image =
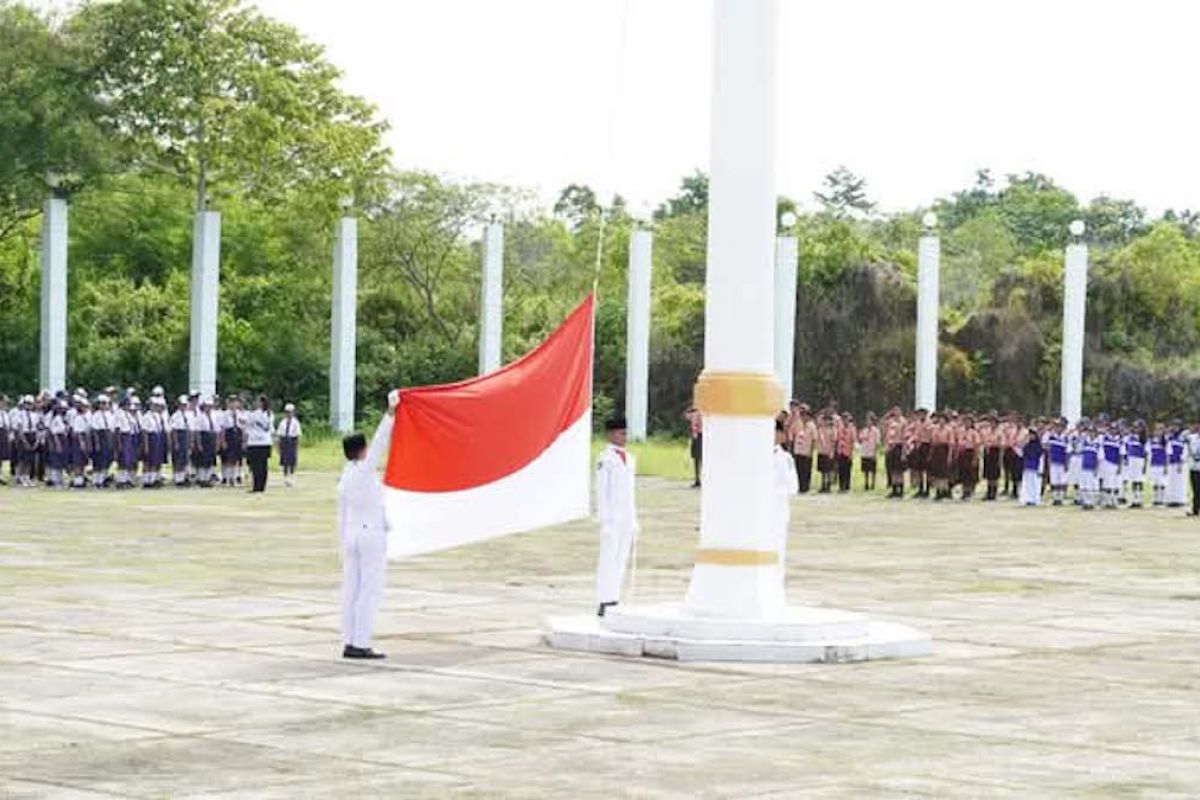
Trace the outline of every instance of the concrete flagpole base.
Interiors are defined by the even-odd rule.
[[[688,614],[677,603],[611,609],[605,617],[590,615],[549,617],[545,643],[556,649],[635,657],[646,657],[685,661],[728,661],[794,663],[840,663],[925,656],[932,653],[932,639],[927,633],[902,625],[870,619],[859,613],[808,606],[790,606],[776,619],[703,618]]]

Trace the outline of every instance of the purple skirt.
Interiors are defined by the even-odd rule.
[[[112,464],[114,455],[113,448],[113,440],[111,435],[106,433],[101,433],[94,437],[92,448],[91,457],[93,469],[100,471],[107,470]]]
[[[62,470],[67,467],[67,450],[68,446],[66,434],[51,434],[48,438],[46,459],[47,467],[51,469]]]
[[[223,463],[230,464],[238,464],[242,462],[244,455],[244,448],[242,438],[242,430],[237,427],[231,427],[224,430],[224,444],[222,458]]]
[[[136,470],[138,461],[140,438],[139,434],[129,433],[120,433],[118,447],[118,465],[120,469],[129,471]]]
[[[279,441],[280,459],[280,466],[285,467],[293,468],[297,465],[298,447],[298,437],[280,437]]]
[[[68,453],[68,463],[71,468],[84,469],[88,463],[88,453],[84,448],[78,435],[71,435],[69,440]]]
[[[209,468],[215,466],[216,462],[216,436],[215,432],[209,431],[200,431],[198,434],[198,444],[197,448],[193,453],[193,465],[199,468]]]
[[[144,465],[146,470],[153,471],[158,471],[166,461],[167,451],[166,438],[164,434],[159,432],[146,433],[146,443]]]
[[[175,470],[180,471],[186,469],[189,460],[190,450],[190,431],[186,430],[174,430],[174,436],[175,442],[172,448],[172,464]]]

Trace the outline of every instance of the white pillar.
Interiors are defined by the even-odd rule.
[[[479,374],[486,374],[499,368],[501,362],[504,231],[502,223],[490,222],[485,227],[483,241],[481,307],[479,345]]]
[[[774,372],[783,389],[785,399],[793,398],[796,292],[798,261],[798,239],[792,235],[777,236],[775,247],[774,300],[775,323],[774,346]]]
[[[774,157],[777,0],[714,0],[713,78],[705,342],[705,369],[696,386],[696,401],[704,416],[704,458],[700,545],[684,606],[686,612],[698,616],[749,619],[777,618],[785,606],[779,551],[783,531],[777,525],[773,476],[773,417],[785,401],[774,375],[774,243],[776,224]]]
[[[201,211],[196,214],[194,222],[190,309],[190,340],[189,385],[191,391],[211,396],[215,392],[216,381],[218,306],[220,246],[220,213],[213,211]]]
[[[1083,361],[1088,263],[1088,249],[1085,243],[1075,241],[1067,246],[1065,254],[1064,283],[1061,384],[1061,413],[1072,425],[1078,421],[1082,413]],[[1083,221],[1076,221],[1071,224],[1071,233],[1078,238],[1085,230]]]
[[[357,219],[345,215],[338,221],[333,252],[333,282],[331,328],[330,421],[333,430],[344,433],[353,429],[355,414],[357,281]]]
[[[916,334],[916,358],[915,407],[934,411],[937,407],[937,382],[940,258],[940,241],[935,231],[936,218],[931,212],[925,215],[926,233],[919,239],[918,254],[918,300]]]
[[[54,392],[65,388],[66,376],[67,305],[68,202],[60,197],[47,198],[44,208],[41,238],[40,345],[39,388]]]
[[[647,437],[649,355],[653,232],[637,228],[632,233],[629,244],[627,316],[626,391],[625,408],[629,426],[629,439],[643,442]]]

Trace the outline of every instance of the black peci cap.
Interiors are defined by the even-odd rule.
[[[608,419],[605,424],[605,431],[624,430],[628,428],[627,419],[623,416],[615,416]]]

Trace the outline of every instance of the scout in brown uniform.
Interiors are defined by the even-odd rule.
[[[931,450],[932,425],[928,413],[925,409],[918,409],[915,415],[915,419],[909,435],[912,440],[912,451],[909,459],[910,475],[910,480],[915,489],[914,496],[922,498],[928,498],[930,489],[927,472],[928,473]]]
[[[860,467],[864,480],[864,491],[875,491],[877,467],[877,454],[880,441],[880,432],[873,413],[867,412],[865,424],[858,432],[857,436],[860,455]]]
[[[885,417],[883,429],[883,441],[886,454],[885,461],[890,491],[889,498],[903,498],[904,479],[905,420],[899,408],[894,406]]]
[[[836,463],[839,492],[844,493],[849,491],[851,487],[851,475],[854,449],[857,439],[857,432],[851,415],[845,414],[842,418],[842,425],[838,428],[837,441]]]
[[[796,412],[791,422],[789,436],[799,482],[799,494],[806,494],[810,489],[813,470],[813,451],[817,436],[817,427],[812,415],[810,407],[802,403],[797,406]]]
[[[821,486],[820,493],[829,493],[832,489],[835,466],[837,435],[836,423],[833,416],[827,412],[822,414],[816,433],[817,469],[821,476]]]
[[[693,488],[699,488],[701,484],[701,479],[703,452],[703,433],[701,412],[693,406],[688,408],[683,415],[688,425],[690,442],[690,454],[693,462],[694,474]]]
[[[994,501],[997,497],[999,480],[1001,476],[1002,444],[1002,437],[997,425],[996,415],[992,413],[984,417],[980,432],[981,446],[983,450],[983,477],[987,485],[985,501]]]
[[[976,485],[979,479],[979,455],[982,437],[972,416],[967,415],[963,420],[958,443],[958,450],[959,478],[962,484],[961,500],[968,501],[973,497]]]
[[[1010,417],[1009,425],[1005,442],[1006,462],[1006,493],[1016,500],[1023,479],[1024,467],[1022,457],[1023,448],[1028,436],[1028,431],[1019,415],[1012,413]]]
[[[928,478],[934,492],[934,500],[941,500],[949,496],[950,447],[952,434],[944,414],[935,413],[932,418],[932,423],[930,433],[931,448],[928,469]]]

